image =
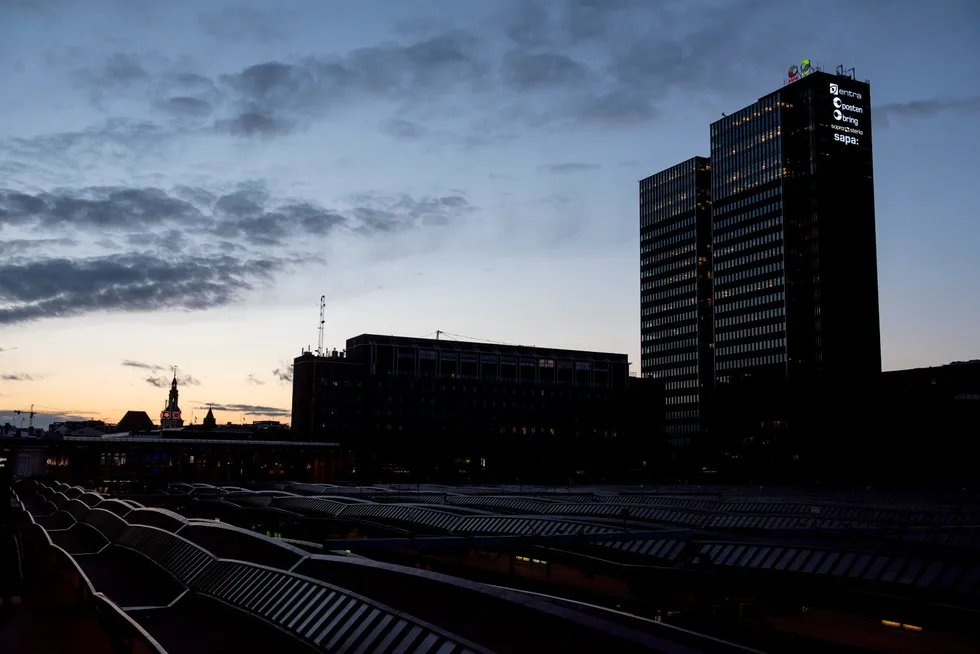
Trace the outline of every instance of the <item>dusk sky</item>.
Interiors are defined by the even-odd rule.
[[[130,408],[159,418],[173,366],[178,366],[184,418],[201,420],[212,402],[220,422],[290,417],[289,363],[308,345],[316,346],[319,297],[327,296],[326,345],[333,347],[362,332],[423,336],[438,330],[493,341],[628,353],[639,367],[639,257],[637,180],[709,149],[708,123],[783,85],[788,67],[807,57],[831,71],[843,63],[872,84],[882,347],[885,369],[924,366],[980,357],[980,223],[976,210],[980,164],[980,4],[976,0],[795,2],[617,0],[206,2],[123,0],[0,0],[0,424],[34,402],[42,427],[58,412],[116,421]]]

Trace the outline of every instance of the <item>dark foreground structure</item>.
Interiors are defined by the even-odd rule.
[[[285,541],[209,519],[182,516],[172,510],[148,507],[131,499],[115,499],[64,484],[22,483],[13,498],[17,529],[18,556],[22,557],[24,608],[14,614],[0,638],[0,650],[7,652],[117,651],[146,652],[407,652],[421,654],[471,654],[495,652],[539,652],[543,642],[560,652],[746,652],[751,650],[623,613],[526,591],[504,588],[429,571],[430,566],[407,567],[375,560],[313,542]],[[198,485],[176,487],[159,497],[175,499],[188,513],[211,512],[215,503],[228,508],[239,506],[221,499],[230,492],[254,497],[308,499],[288,492],[261,494]],[[597,526],[582,533],[603,534],[618,530]],[[330,499],[309,497],[313,507]],[[302,514],[279,509],[280,516]],[[369,526],[370,512],[360,515]]]
[[[344,486],[279,482],[233,486],[177,484],[136,495],[109,497],[64,484],[28,482],[17,485],[14,506],[20,555],[28,582],[25,605],[2,647],[47,619],[38,608],[60,596],[77,628],[143,643],[141,651],[280,651],[540,652],[543,646],[560,652],[908,652],[974,652],[980,640],[974,614],[980,607],[980,502],[975,495],[806,492],[782,488],[668,487],[416,486]]]

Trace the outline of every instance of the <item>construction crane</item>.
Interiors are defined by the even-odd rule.
[[[324,335],[325,313],[325,295],[321,295],[319,308],[320,307],[318,335],[318,346],[316,354],[318,356],[324,356]]]
[[[34,404],[32,404],[29,413],[29,429],[33,429],[33,420],[35,416]],[[24,413],[23,411],[19,410],[15,410],[15,415],[20,415]]]

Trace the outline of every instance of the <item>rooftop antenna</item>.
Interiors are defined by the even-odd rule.
[[[318,334],[318,341],[317,356],[323,356],[324,338],[325,308],[325,295],[321,295],[319,309],[320,307]]]

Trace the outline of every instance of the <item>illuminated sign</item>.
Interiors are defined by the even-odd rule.
[[[812,72],[812,67],[809,59],[805,59],[798,65],[792,65],[788,70],[788,74],[789,82],[794,82],[808,75]]]
[[[829,83],[829,90],[833,107],[832,115],[835,122],[831,124],[831,128],[839,132],[834,134],[834,140],[845,145],[859,145],[858,136],[863,136],[864,132],[859,127],[859,120],[857,116],[848,114],[864,115],[864,107],[854,104],[847,103],[841,98],[852,98],[858,100],[864,99],[861,93],[841,88],[838,83]]]

